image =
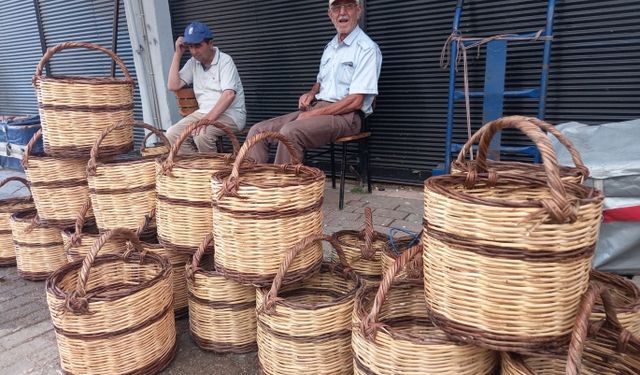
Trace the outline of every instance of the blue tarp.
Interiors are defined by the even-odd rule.
[[[33,136],[40,128],[40,118],[38,114],[33,116],[25,116],[17,117],[13,119],[5,121],[0,121],[0,142],[6,142],[10,145],[18,145],[25,146]],[[32,151],[34,153],[39,153],[43,152],[42,138],[36,144]]]

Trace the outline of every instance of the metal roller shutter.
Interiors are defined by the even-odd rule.
[[[34,88],[31,84],[31,78],[42,55],[39,35],[33,1],[5,0],[0,5],[0,13],[3,17],[0,26],[0,115],[32,115],[38,112]]]

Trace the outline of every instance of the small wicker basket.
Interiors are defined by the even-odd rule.
[[[387,245],[387,239],[385,235],[379,232],[374,231],[372,211],[368,206],[364,209],[365,222],[364,229],[360,232],[352,230],[347,230],[339,231],[333,234],[334,238],[338,241],[343,249],[349,265],[363,280],[365,284],[370,283],[379,283],[382,272],[382,265],[381,256],[383,251]],[[336,254],[333,254],[334,260],[336,260]]]
[[[27,145],[23,157],[22,162],[27,178],[30,182],[31,190],[40,221],[49,225],[54,225],[62,227],[71,226],[75,224],[77,214],[89,199],[89,187],[87,183],[86,163],[88,159],[72,158],[62,158],[50,156],[45,154],[37,155],[32,153],[33,147],[43,134],[41,128],[34,135]],[[91,209],[87,214],[89,219],[93,218],[93,212]]]
[[[148,130],[162,140],[165,145],[170,145],[169,141],[159,129],[142,122],[137,121],[128,123],[123,122],[112,125],[105,129],[96,140],[90,153],[90,158],[87,165],[87,172],[91,198],[95,212],[95,217],[98,228],[102,231],[117,227],[122,227],[137,231],[140,221],[156,207],[156,180],[154,156],[130,156],[106,160],[98,160],[102,152],[102,144],[106,138],[115,131],[125,128],[130,129],[134,127]]]
[[[143,139],[140,151],[141,156],[145,157],[158,156],[170,153],[171,145],[156,141],[152,146],[148,146],[147,144],[150,138],[156,134],[153,132],[148,132]]]
[[[581,184],[589,175],[589,171],[583,162],[579,153],[570,140],[552,125],[540,119],[529,117],[521,117],[522,119],[531,123],[537,126],[542,130],[552,134],[569,152],[576,167],[569,167],[563,166],[559,167],[560,176],[564,180]],[[509,173],[512,174],[523,174],[536,175],[543,178],[546,176],[543,165],[511,161],[505,162],[488,160],[487,165],[489,169],[494,171],[499,174]],[[485,132],[482,129],[475,133],[465,144],[458,155],[457,160],[453,162],[451,168],[453,173],[464,173],[468,172],[473,168],[474,160],[465,160],[468,154],[471,154],[473,145],[479,141]]]
[[[230,169],[237,151],[240,147],[237,139],[227,126],[220,124],[211,124],[207,121],[198,121],[185,128],[174,145],[166,159],[158,158],[156,162],[157,219],[158,233],[158,240],[166,247],[190,254],[196,253],[199,245],[199,241],[211,232],[212,220],[211,193],[211,174],[224,169]],[[177,155],[182,144],[195,130],[206,126],[214,126],[224,131],[227,136],[231,141],[234,150],[232,154],[204,153],[189,155]]]
[[[189,292],[189,316],[191,337],[201,349],[221,353],[242,353],[251,352],[257,350],[256,337],[256,292],[254,287],[240,284],[225,278],[219,273],[209,267],[205,267],[202,263],[205,249],[209,249],[214,236],[210,234],[205,237],[190,264],[186,266],[187,281]]]
[[[306,373],[320,375],[342,375],[353,374],[353,361],[351,349],[351,319],[353,311],[355,294],[361,286],[361,281],[355,272],[349,269],[342,249],[333,237],[321,235],[311,235],[294,246],[286,255],[270,288],[257,288],[257,311],[258,323],[257,336],[259,361],[263,375],[296,375]],[[338,254],[341,264],[323,264],[321,272],[306,280],[281,288],[287,272],[295,257],[302,253],[312,243],[316,243],[321,240],[328,241]]]
[[[168,259],[156,254],[144,252],[136,234],[123,228],[117,228],[102,235],[93,245],[91,251],[82,262],[73,262],[59,269],[48,278],[46,285],[47,301],[56,335],[62,368],[65,373],[101,375],[114,374],[155,374],[165,368],[173,359],[176,349],[176,335],[174,318],[171,267]],[[108,254],[96,256],[104,244],[117,236],[128,241],[127,250],[121,255]]]
[[[20,210],[31,209],[35,208],[31,195],[27,196],[22,196],[0,199],[0,267],[16,266],[16,258],[15,247],[13,242],[10,218],[12,214]],[[28,181],[19,177],[8,177],[0,182],[0,188],[10,182],[15,181],[22,183],[29,190],[29,185]]]
[[[20,276],[25,279],[35,281],[45,280],[51,273],[67,263],[59,228],[46,225],[39,222],[36,210],[30,209],[16,212],[10,218],[13,240],[15,246],[17,269]]]
[[[602,214],[603,194],[598,191],[560,178],[555,154],[548,138],[538,127],[519,115],[496,120],[486,124],[473,169],[467,173],[432,177],[425,182],[425,200],[423,244],[425,294],[435,324],[448,333],[468,342],[495,350],[531,353],[554,351],[568,343],[580,297],[588,287],[589,274]],[[495,133],[507,127],[514,127],[524,132],[536,145],[541,152],[547,177],[543,179],[535,175],[500,174],[487,172],[486,156],[491,139]]]
[[[120,121],[133,122],[133,103],[134,83],[123,61],[110,50],[95,44],[83,42],[66,42],[47,49],[36,68],[32,81],[36,91],[42,128],[44,135],[44,149],[47,154],[63,157],[87,158],[94,142],[105,128]],[[60,76],[61,77],[42,76],[43,68],[56,53],[72,48],[82,48],[101,52],[113,59],[123,72],[125,78]],[[132,128],[121,128],[111,134],[105,139],[101,152],[102,156],[115,155],[130,151],[133,146]]]
[[[271,284],[285,254],[302,239],[322,232],[322,205],[325,181],[325,174],[318,169],[302,165],[298,156],[290,141],[279,133],[263,132],[246,141],[240,150],[231,171],[227,170],[213,174],[211,179],[213,203],[213,232],[216,245],[215,268],[226,277],[241,283],[267,286]],[[256,164],[241,168],[247,152],[264,139],[276,139],[286,146],[291,154],[293,163],[284,165],[272,165]],[[292,264],[284,280],[285,284],[304,279],[318,270],[322,261],[323,253],[321,244],[317,241],[311,243]]]
[[[602,272],[595,270],[591,270],[590,277],[591,282],[600,284],[608,289],[617,312],[617,318],[621,325],[635,336],[640,338],[640,290],[635,283],[625,278],[615,274]],[[601,300],[599,298],[592,312],[591,320],[599,320],[605,318],[605,310]]]
[[[354,312],[354,326],[352,344],[354,355],[354,369],[356,375],[391,375],[395,374],[412,375],[430,374],[453,375],[486,375],[493,374],[497,364],[497,356],[495,352],[468,344],[456,344],[441,330],[433,326],[429,318],[429,312],[423,297],[423,284],[421,279],[403,280],[395,277],[413,259],[420,256],[422,251],[421,247],[415,246],[402,254],[390,269],[386,270],[380,286],[366,286],[357,294]]]

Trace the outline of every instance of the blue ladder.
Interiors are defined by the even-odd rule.
[[[551,41],[553,34],[553,23],[555,4],[555,0],[548,0],[545,31],[539,36],[545,38],[544,45],[542,68],[539,87],[528,88],[517,90],[505,90],[505,77],[507,50],[508,41],[514,41],[535,38],[537,33],[519,34],[511,34],[488,42],[486,46],[486,61],[484,91],[469,91],[469,97],[483,97],[483,124],[503,116],[503,110],[504,98],[525,98],[538,99],[538,118],[544,119],[546,107],[546,98],[551,50]],[[431,175],[439,175],[447,173],[450,169],[452,153],[461,151],[462,145],[452,143],[453,133],[454,107],[456,101],[464,100],[464,92],[455,89],[456,75],[456,65],[458,50],[458,40],[452,39],[450,48],[449,87],[446,132],[444,168],[434,168]],[[540,162],[540,156],[535,146],[513,147],[501,147],[501,137],[499,133],[492,140],[488,155],[489,159],[498,160],[501,152],[513,153],[532,156],[535,162]],[[454,16],[452,36],[459,33],[459,26],[464,0],[458,0]],[[462,43],[469,45],[482,39],[469,38]]]

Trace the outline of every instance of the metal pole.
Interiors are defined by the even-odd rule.
[[[449,172],[451,161],[451,149],[453,134],[454,104],[456,73],[456,64],[458,48],[458,42],[452,39],[450,54],[449,87],[447,117],[446,131],[445,150],[445,159],[444,174]],[[464,0],[458,0],[455,11],[453,22],[452,32],[455,33],[458,31]]]
[[[546,100],[548,81],[551,50],[551,45],[553,34],[553,25],[555,4],[555,0],[548,0],[548,4],[546,20],[545,37],[543,56],[543,61],[540,85],[540,97],[538,109],[538,118],[544,119],[546,110]]]
[[[46,53],[47,48],[45,36],[43,28],[42,19],[40,9],[39,0],[34,0],[34,7],[36,18],[41,48],[43,55]],[[51,73],[49,61],[45,62],[45,75],[49,76]]]
[[[112,33],[112,43],[111,43],[114,54],[118,54],[117,53],[118,29],[120,0],[115,0],[114,5]],[[116,63],[112,58],[111,65],[111,77],[115,77],[115,73]]]

